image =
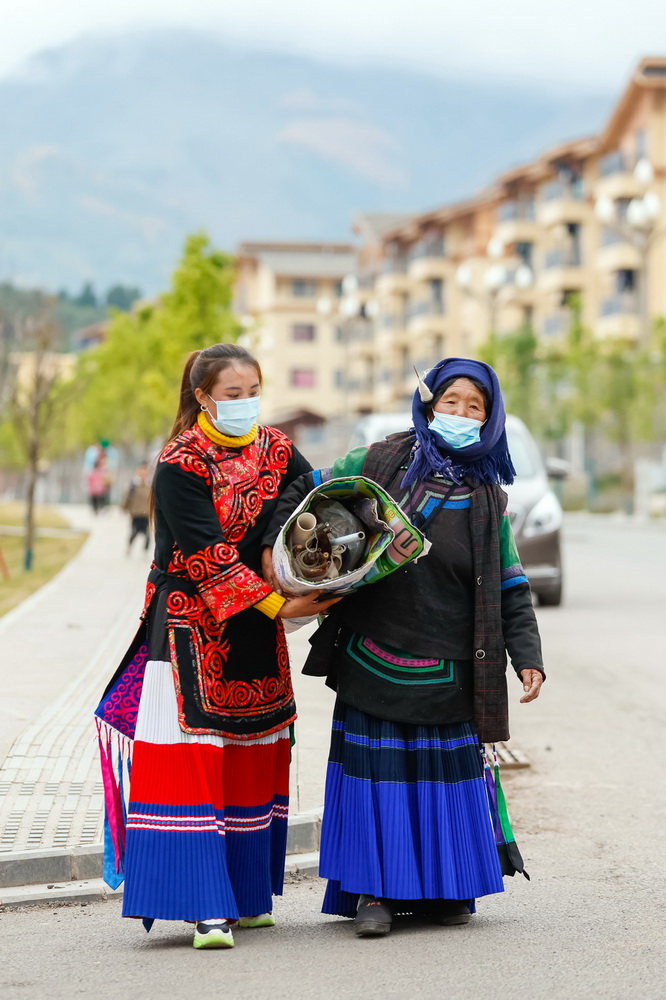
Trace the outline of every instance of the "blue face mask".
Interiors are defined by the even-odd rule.
[[[247,435],[257,421],[260,407],[260,396],[242,398],[220,401],[213,400],[217,408],[217,414],[216,418],[207,410],[211,422],[219,432],[232,437],[239,437]]]
[[[480,432],[484,422],[470,418],[435,411],[428,427],[443,439],[442,440],[450,447],[458,449],[480,442]]]

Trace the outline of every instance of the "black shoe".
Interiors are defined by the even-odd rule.
[[[466,924],[471,920],[472,912],[471,914],[468,902],[455,900],[441,900],[433,910],[432,915],[435,922],[440,925],[447,926]]]
[[[390,933],[392,921],[392,913],[388,906],[379,900],[372,898],[360,904],[354,922],[354,928],[356,936],[384,936]]]

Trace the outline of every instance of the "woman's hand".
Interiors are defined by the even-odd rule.
[[[531,668],[521,670],[520,674],[523,682],[524,694],[519,703],[527,703],[536,699],[539,695],[541,686],[543,682],[543,676],[539,670]]]
[[[261,556],[262,572],[262,576],[266,583],[270,585],[275,592],[282,595],[282,591],[278,584],[274,573],[272,557],[272,548],[267,546],[263,548]]]
[[[291,597],[287,599],[278,613],[278,617],[285,619],[315,616],[323,614],[333,605],[342,600],[342,597],[336,597],[318,601],[316,600],[323,592],[319,590],[316,590],[305,596]]]

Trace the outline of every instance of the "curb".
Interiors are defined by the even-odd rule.
[[[103,860],[103,845],[96,844],[88,846],[0,853],[0,908],[19,904],[11,901],[16,897],[21,896],[21,905],[28,902],[42,902],[50,900],[77,901],[86,898],[109,898],[122,895],[122,891],[112,891],[102,882]],[[312,865],[312,858],[318,859],[322,809],[317,809],[292,816],[288,821],[287,856],[286,873],[307,872],[307,864]],[[32,895],[41,893],[40,898],[33,900]]]
[[[0,890],[0,913],[24,906],[83,904],[123,898],[123,887],[113,890],[100,878],[84,880],[8,887]],[[285,865],[285,876],[318,876],[319,851],[292,855]]]

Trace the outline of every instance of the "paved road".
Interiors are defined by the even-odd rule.
[[[663,673],[666,626],[666,532],[657,528],[634,529],[619,521],[598,526],[582,519],[569,524],[567,607],[542,610],[540,617],[550,677],[539,702],[518,707],[519,687],[513,693],[513,736],[534,762],[531,770],[509,776],[507,783],[514,824],[533,880],[507,880],[506,894],[480,902],[478,918],[465,928],[404,927],[381,941],[355,941],[349,922],[318,915],[322,884],[314,879],[290,883],[278,907],[279,927],[271,931],[239,932],[234,952],[198,954],[188,944],[189,932],[181,925],[158,924],[148,937],[137,923],[118,919],[119,903],[0,914],[0,995],[7,1000],[95,997],[149,1000],[195,991],[202,996],[241,995],[266,1000],[285,998],[395,998],[418,996],[424,1000],[529,1000],[662,1000],[666,994],[666,866],[665,862],[666,794],[662,765],[666,690]]]

